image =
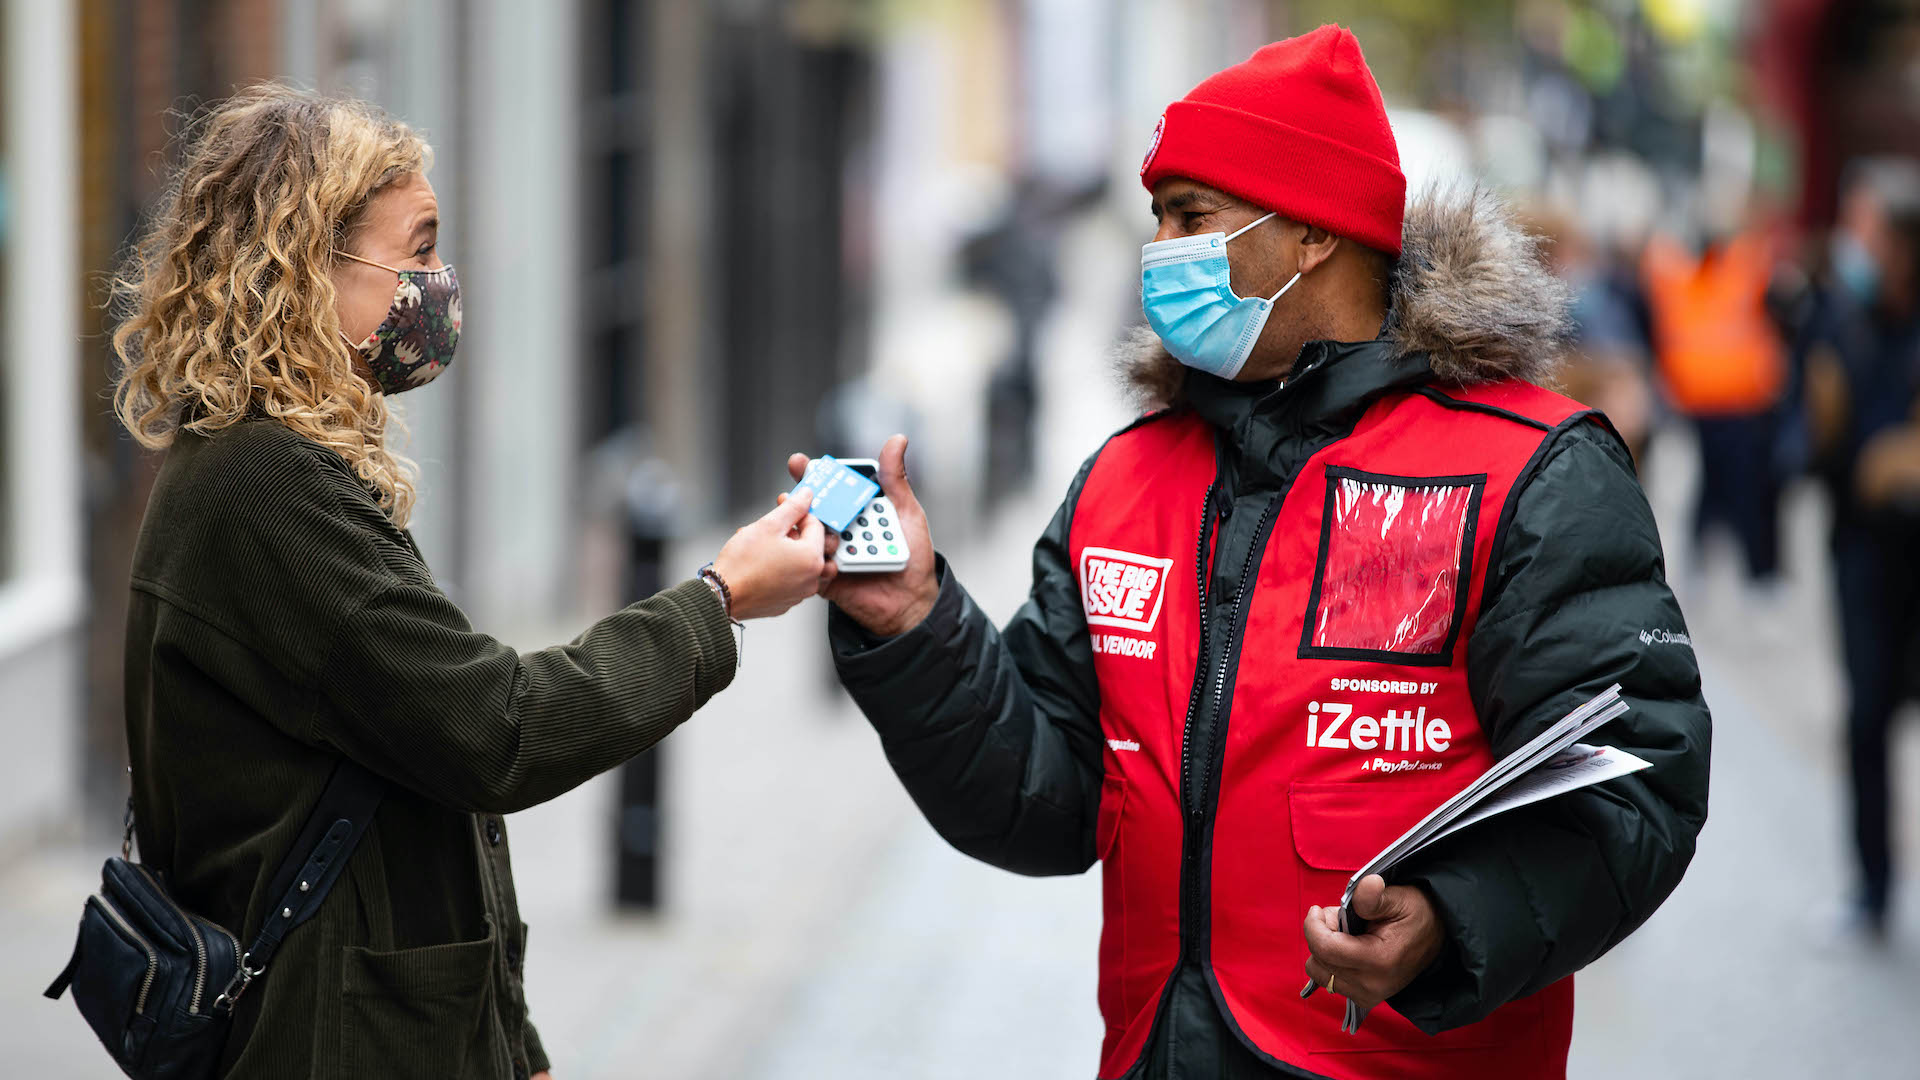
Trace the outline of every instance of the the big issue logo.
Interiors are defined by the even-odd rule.
[[[1091,626],[1107,626],[1148,633],[1153,632],[1165,600],[1165,581],[1173,560],[1099,547],[1086,547],[1081,554],[1081,590],[1087,623]],[[1153,659],[1158,641],[1125,634],[1098,634],[1092,634],[1092,651],[1098,653]]]

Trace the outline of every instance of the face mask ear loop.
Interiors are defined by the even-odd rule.
[[[1277,216],[1277,212],[1270,212],[1226,236],[1225,241],[1230,242],[1237,237],[1270,219]]]
[[[1266,302],[1271,306],[1301,279],[1303,272],[1296,272],[1290,280]]]
[[[440,267],[429,269],[405,269],[397,268],[343,251],[336,250],[336,254],[345,258],[389,271],[404,279],[407,274],[438,275],[453,270],[453,264],[444,264]]]
[[[336,249],[335,253],[347,259],[386,270],[400,276],[403,272],[402,270],[345,251]]]

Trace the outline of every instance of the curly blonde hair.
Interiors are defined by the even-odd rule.
[[[168,446],[181,429],[209,435],[260,411],[345,459],[396,523],[405,526],[415,500],[414,465],[385,446],[390,419],[386,398],[355,370],[355,354],[341,332],[330,270],[335,250],[344,249],[371,198],[391,183],[431,167],[431,149],[415,131],[367,104],[265,83],[221,102],[189,128],[181,166],[113,288],[119,322],[111,339],[122,366],[113,395],[116,414],[135,439],[150,450]]]

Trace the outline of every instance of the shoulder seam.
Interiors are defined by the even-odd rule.
[[[1413,393],[1426,398],[1443,407],[1463,411],[1475,412],[1500,418],[1545,432],[1551,431],[1555,425],[1496,406],[1455,398],[1430,385],[1413,388]]]
[[[149,595],[264,661],[296,685],[310,693],[314,692],[320,674],[317,670],[311,678],[297,671],[291,671],[273,656],[254,647],[245,636],[160,583],[144,577],[133,577],[131,581],[131,589]],[[311,724],[306,729],[310,734]]]
[[[1072,519],[1077,510],[1079,497],[1093,468],[1107,448],[1114,440],[1156,421],[1168,418],[1182,410],[1176,405],[1153,410],[1135,418],[1110,434],[1092,454],[1081,465],[1068,489],[1066,502],[1070,504],[1068,517],[1070,529]]]
[[[134,591],[144,593],[170,606],[237,643],[246,644],[243,636],[204,609],[160,582],[141,575],[135,575],[130,578],[130,588]]]
[[[1108,437],[1109,441],[1114,437],[1126,433],[1150,423],[1167,417],[1176,411],[1176,407],[1170,406],[1154,410],[1141,415],[1117,430]]]

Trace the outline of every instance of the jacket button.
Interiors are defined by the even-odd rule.
[[[520,948],[518,942],[509,942],[506,947],[506,958],[510,968],[517,971],[521,960]]]
[[[513,1062],[514,1068],[514,1075],[517,1080],[529,1080],[528,1065],[524,1062],[517,1060]]]
[[[489,816],[486,820],[486,834],[489,844],[496,847],[501,843],[502,834],[498,819]]]

